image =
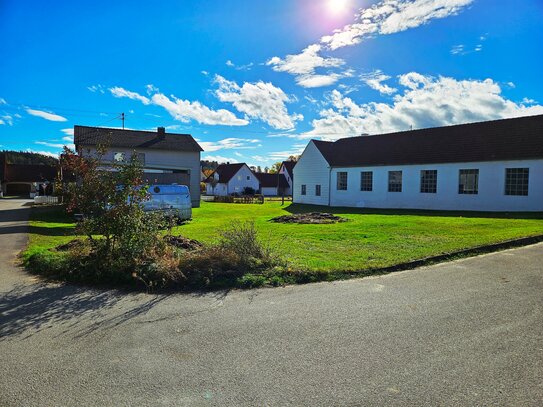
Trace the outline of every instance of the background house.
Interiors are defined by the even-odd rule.
[[[297,203],[352,207],[495,211],[543,211],[543,115],[435,128],[371,136],[365,136],[341,139],[334,142],[311,140],[294,168],[295,179],[293,201]]]
[[[293,189],[293,178],[294,180],[293,170],[297,162],[293,161],[283,161],[280,168],[278,172],[281,174],[283,174],[285,178],[288,185],[288,188],[285,189],[284,194],[290,196],[293,192],[292,187]]]
[[[23,196],[29,198],[36,194],[43,193],[52,193],[52,189],[59,169],[58,164],[55,160],[48,157],[42,157],[47,161],[42,163],[37,163],[36,154],[32,154],[21,152],[2,152],[0,155],[0,196]]]
[[[206,186],[206,194],[210,195],[225,196],[230,195],[235,193],[239,194],[243,194],[245,188],[252,188],[256,193],[259,188],[259,181],[255,175],[245,163],[240,163],[230,164],[228,163],[219,165],[211,175],[205,180]]]
[[[289,185],[284,174],[278,173],[254,173],[259,182],[259,190],[261,195],[268,196],[278,196],[287,195],[287,190],[289,189]]]
[[[107,151],[103,158],[105,164],[126,161],[134,152],[138,155],[144,166],[145,181],[154,184],[179,184],[189,186],[193,207],[198,207],[200,203],[200,154],[202,149],[190,134],[182,134],[166,133],[164,127],[159,127],[156,132],[81,126],[74,126],[74,140],[77,152],[82,155],[91,154],[96,154],[96,147],[100,145],[107,147]]]

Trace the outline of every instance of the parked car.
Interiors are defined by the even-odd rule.
[[[187,220],[192,218],[192,207],[190,194],[188,186],[184,185],[163,185],[158,184],[150,186],[148,191],[150,195],[150,199],[144,202],[144,211],[164,211],[175,216],[180,220]]]

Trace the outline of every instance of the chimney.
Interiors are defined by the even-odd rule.
[[[165,127],[159,127],[157,128],[158,138],[160,139],[164,139],[165,137]]]

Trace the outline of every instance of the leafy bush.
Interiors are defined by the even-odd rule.
[[[256,190],[254,188],[250,187],[245,187],[243,190],[242,194],[245,195],[252,196],[256,194]]]

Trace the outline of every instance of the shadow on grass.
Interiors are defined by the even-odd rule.
[[[35,284],[28,286],[17,286],[0,296],[0,341],[16,336],[21,336],[25,339],[45,329],[57,326],[72,328],[79,323],[86,321],[91,323],[84,323],[85,327],[79,336],[83,336],[98,328],[113,328],[133,318],[146,313],[158,303],[167,297],[165,296],[154,296],[142,301],[138,301],[133,305],[123,307],[124,311],[116,315],[106,318],[97,318],[117,305],[120,300],[129,296],[117,291],[103,291],[68,285]]]
[[[330,212],[336,214],[364,214],[368,215],[372,214],[383,215],[401,215],[422,216],[445,217],[487,218],[520,219],[543,219],[543,212],[488,212],[466,211],[448,211],[428,210],[394,209],[348,208],[350,207],[333,207],[313,205],[309,205],[293,203],[283,208],[289,212],[295,214],[311,212]]]

